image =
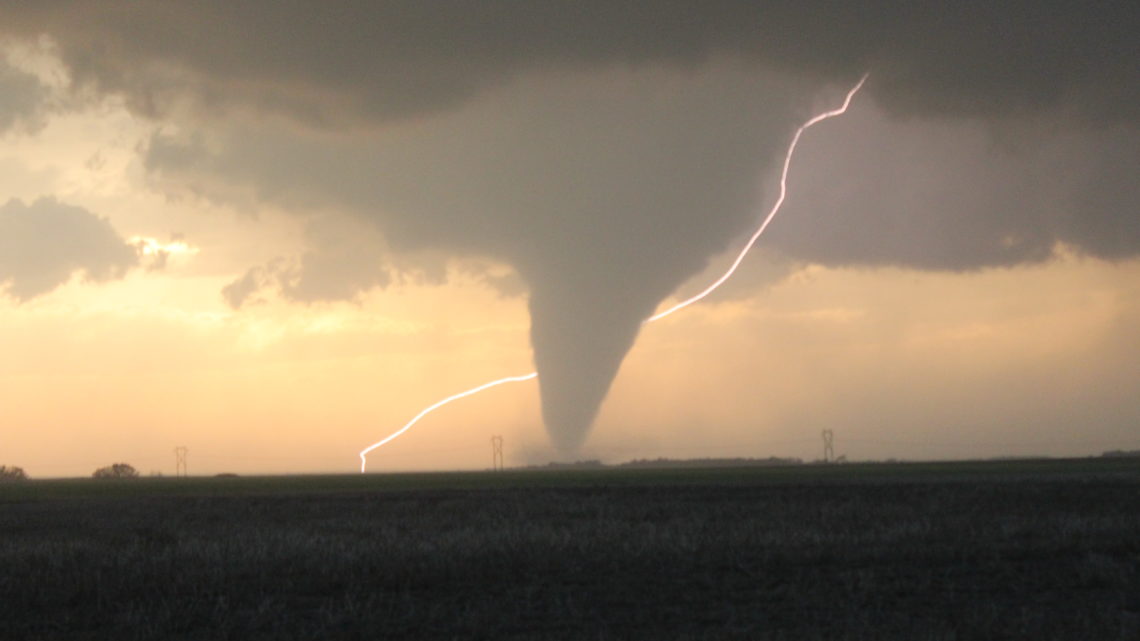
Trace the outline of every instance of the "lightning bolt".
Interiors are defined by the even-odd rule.
[[[797,129],[787,150],[780,179],[779,196],[765,218],[738,255],[726,272],[700,293],[648,318],[644,323],[652,322],[666,317],[704,298],[722,285],[736,270],[783,205],[787,193],[786,183],[790,165],[794,152],[804,131],[821,121],[844,114],[847,110],[855,94],[861,89],[869,74],[864,74],[855,86],[848,92],[842,105],[836,109],[818,114],[806,122]]]
[[[785,155],[779,185],[779,196],[759,226],[725,272],[702,291],[646,319],[644,325],[664,318],[701,300],[713,292],[731,277],[781,208],[785,200],[787,191],[786,183],[791,161],[802,134],[811,127],[823,121],[846,113],[853,98],[863,86],[870,74],[864,74],[860,79],[847,93],[841,106],[816,115],[801,125],[795,132]],[[497,379],[445,398],[422,410],[400,429],[360,451],[361,473],[365,472],[369,453],[403,434],[426,416],[437,409],[452,402],[507,383],[528,381],[537,378],[537,371],[526,374]]]

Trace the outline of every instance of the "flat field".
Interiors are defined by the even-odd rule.
[[[1140,639],[1140,461],[1131,458],[1036,461],[641,470],[620,469],[346,476],[35,481],[0,486],[0,637],[7,639],[513,639]]]

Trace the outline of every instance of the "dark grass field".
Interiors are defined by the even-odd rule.
[[[308,477],[40,481],[0,486],[0,636],[4,639],[882,639],[1140,639],[1140,460],[1091,460],[655,470],[605,470]]]

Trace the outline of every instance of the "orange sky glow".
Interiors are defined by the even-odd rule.
[[[396,430],[427,404],[486,381],[533,371],[526,283],[506,261],[457,252],[424,260],[383,286],[365,283],[344,300],[296,300],[264,288],[236,308],[221,293],[251,268],[306,254],[327,219],[328,238],[385,244],[381,233],[324,203],[302,217],[251,188],[234,197],[204,180],[170,188],[171,174],[155,170],[142,159],[144,140],[177,133],[178,124],[158,123],[114,95],[48,114],[41,123],[0,132],[0,203],[51,198],[95,213],[138,250],[138,264],[117,277],[89,278],[78,268],[65,283],[24,299],[0,289],[0,464],[20,465],[34,478],[88,476],[97,467],[123,461],[146,473],[174,474],[174,447],[186,446],[190,474],[353,473],[360,449]],[[851,460],[930,459],[1011,456],[1083,456],[1140,445],[1140,258],[1102,257],[1060,241],[1048,257],[1003,265],[941,269],[903,264],[828,263],[785,255],[761,240],[728,287],[680,313],[644,328],[622,365],[578,458],[617,462],[638,458],[769,457],[820,458],[822,429],[835,431],[835,451]],[[492,435],[504,436],[507,465],[543,464],[558,458],[544,429],[537,385],[532,381],[499,387],[440,410],[368,458],[371,472],[489,468]],[[821,146],[829,138],[855,139],[872,126],[903,133],[877,140],[883,149],[912,140],[913,123],[888,124],[869,94],[846,126],[842,119],[804,134]],[[62,92],[68,73],[49,44],[8,41],[7,62]],[[820,182],[845,181],[842,162],[855,170],[859,156],[824,162],[809,154],[793,170],[788,203],[805,198]],[[695,293],[721,273],[745,238],[740,238],[658,307]],[[980,128],[936,133],[952,156],[986,140]],[[772,186],[777,167],[755,177],[758,186]],[[852,213],[838,210],[823,214],[840,226]],[[834,101],[835,87],[829,86],[814,101]],[[423,124],[413,120],[392,129],[415,132]]]

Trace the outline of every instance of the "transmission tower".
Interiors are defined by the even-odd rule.
[[[833,444],[834,435],[833,430],[827,429],[822,431],[823,443],[824,443],[823,456],[824,462],[833,462],[835,459]]]
[[[502,449],[503,441],[503,437],[498,435],[491,437],[493,462],[492,469],[496,471],[500,471],[503,470],[503,453]]]
[[[187,468],[187,458],[188,448],[185,446],[179,446],[174,449],[176,456],[176,468],[175,477],[185,477],[188,475]]]

